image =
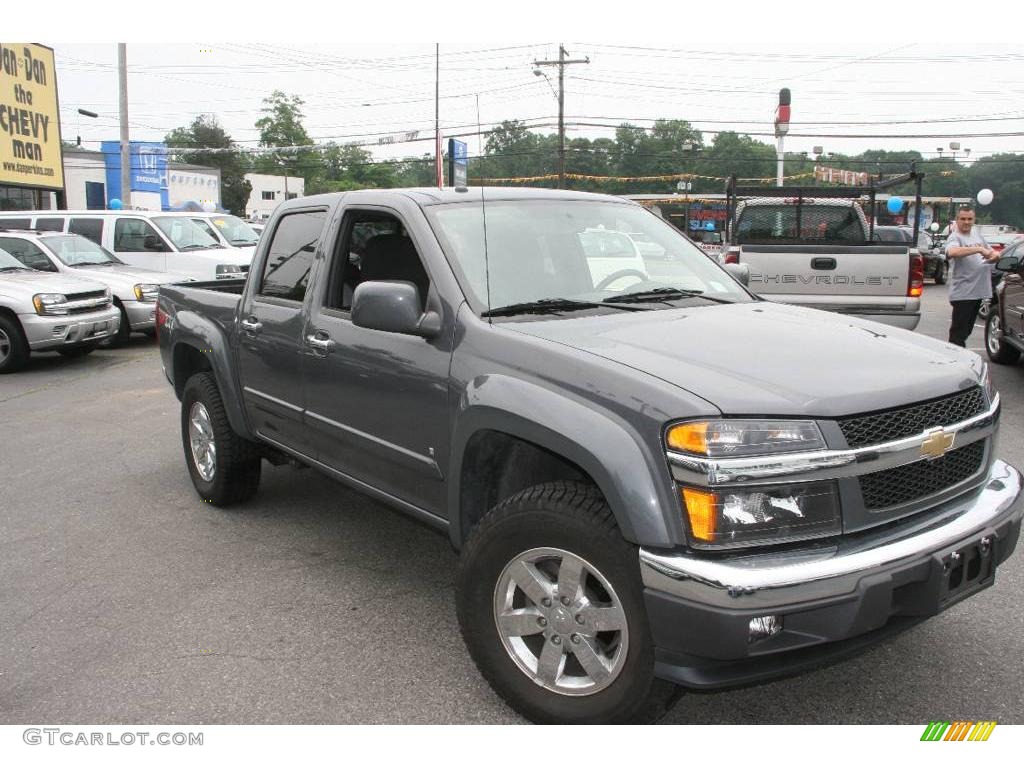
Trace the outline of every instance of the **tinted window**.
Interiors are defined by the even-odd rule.
[[[30,224],[31,220],[28,218],[5,218],[0,221],[0,226],[10,229],[30,229]]]
[[[287,215],[280,220],[273,233],[273,238],[269,246],[259,292],[263,296],[302,301],[307,287],[316,246],[326,219],[326,211],[311,211]]]
[[[856,209],[851,206],[806,205],[800,207],[799,233],[797,229],[797,205],[771,204],[767,205],[746,206],[740,214],[737,226],[737,237],[740,244],[760,242],[767,243],[782,241],[807,241],[853,243],[864,243],[865,235]]]
[[[103,223],[101,219],[93,218],[72,218],[69,223],[68,232],[81,235],[89,239],[98,244],[102,244],[102,233]]]
[[[141,252],[145,251],[160,252],[169,250],[154,228],[146,221],[142,219],[118,218],[115,225],[114,242],[114,252]],[[151,238],[149,248],[146,247],[147,238]]]
[[[0,237],[0,248],[10,254],[27,267],[41,271],[54,272],[58,271],[57,267],[53,264],[40,248],[30,241],[21,238],[5,237]]]
[[[63,232],[64,226],[64,218],[41,218],[36,219],[36,229],[42,231],[48,231]]]

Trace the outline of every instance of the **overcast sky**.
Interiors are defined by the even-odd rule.
[[[5,21],[6,35],[55,46],[64,138],[81,135],[86,147],[117,136],[116,39],[128,40],[130,125],[132,139],[160,140],[174,127],[186,125],[199,113],[213,113],[238,143],[255,147],[262,99],[276,88],[305,99],[305,127],[313,138],[375,145],[381,136],[416,131],[427,141],[372,148],[378,160],[432,152],[435,71],[434,40],[441,40],[441,125],[444,135],[475,132],[478,118],[484,130],[502,119],[521,119],[555,132],[557,69],[544,68],[550,80],[533,75],[534,61],[556,59],[560,37],[573,57],[591,60],[566,69],[566,112],[570,135],[613,136],[614,127],[573,126],[578,123],[649,125],[656,118],[688,119],[711,140],[718,129],[770,134],[779,87],[791,88],[793,119],[786,150],[857,152],[870,148],[915,149],[930,157],[956,140],[975,157],[1002,151],[1024,152],[1024,42],[1024,17],[1016,6],[985,13],[968,4],[935,0],[925,8],[879,3],[851,7],[810,2],[748,3],[737,0],[718,6],[649,0],[641,5],[574,1],[428,5],[397,0],[375,5],[255,2],[227,7],[180,0],[143,14],[96,7],[97,13],[56,13],[52,19],[20,14]],[[839,135],[928,135],[920,138],[847,138]],[[219,40],[185,43],[199,31]],[[80,107],[101,113],[98,119],[77,116]],[[471,156],[477,152],[476,136],[467,137]]]

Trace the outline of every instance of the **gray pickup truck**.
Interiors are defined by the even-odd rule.
[[[683,689],[711,689],[752,683],[830,661],[870,645],[993,584],[997,567],[1014,551],[1022,518],[1021,474],[994,456],[1000,400],[978,355],[910,332],[844,315],[762,301],[666,222],[624,199],[544,189],[350,191],[288,201],[277,208],[258,244],[248,280],[161,286],[156,320],[164,370],[181,402],[181,433],[186,465],[200,497],[217,506],[242,503],[258,491],[262,461],[308,465],[447,534],[460,555],[455,596],[461,633],[480,672],[510,705],[533,721],[608,722],[655,720]],[[586,233],[599,229],[640,234],[663,250],[662,257],[610,273],[582,247]]]

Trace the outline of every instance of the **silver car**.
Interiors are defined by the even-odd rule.
[[[71,234],[19,231],[0,231],[0,247],[30,268],[46,272],[62,273],[96,281],[108,287],[121,316],[118,335],[110,341],[114,345],[125,343],[133,331],[154,334],[156,301],[159,285],[192,280],[184,276],[126,265],[101,246],[82,236]]]
[[[112,303],[111,290],[99,282],[66,275],[45,273],[30,269],[4,250],[0,249],[0,374],[15,372],[25,366],[32,351],[55,351],[70,357],[86,354],[94,350],[98,343],[117,334],[121,316]]]

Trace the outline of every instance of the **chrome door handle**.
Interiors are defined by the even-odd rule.
[[[261,322],[253,319],[244,319],[240,321],[240,325],[245,332],[255,333],[259,332],[263,326]]]
[[[314,335],[308,335],[306,338],[307,343],[316,350],[325,354],[329,353],[335,348],[335,342],[329,338],[324,338]]]

